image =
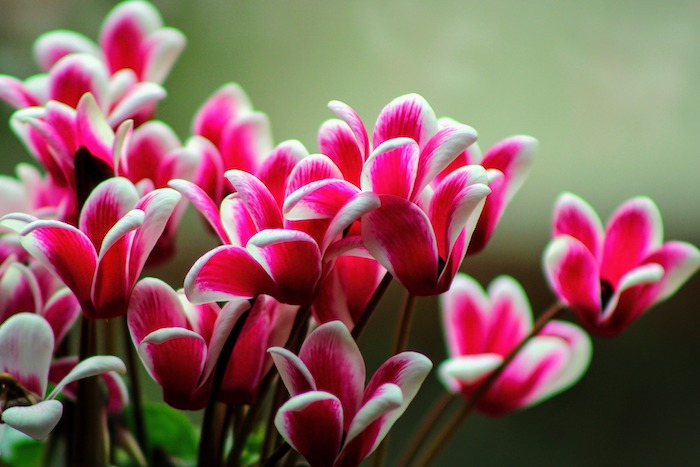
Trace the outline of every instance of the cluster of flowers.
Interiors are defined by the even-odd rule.
[[[380,111],[371,133],[353,108],[335,100],[328,105],[337,117],[320,125],[317,154],[310,154],[298,140],[273,144],[267,115],[254,110],[246,94],[235,83],[221,87],[197,110],[189,137],[183,144],[170,127],[154,118],[158,101],[166,96],[162,84],[185,44],[182,33],[162,25],[159,13],[147,2],[131,1],[119,4],[105,20],[98,43],[71,31],[53,31],[38,38],[33,52],[43,72],[24,81],[0,75],[0,98],[16,108],[10,125],[43,170],[19,164],[16,177],[0,177],[0,421],[37,439],[47,437],[61,417],[62,404],[54,399],[59,390],[74,398],[76,379],[103,373],[109,399],[104,406],[117,413],[128,403],[124,381],[114,372],[125,372],[123,362],[111,356],[69,356],[61,342],[77,320],[102,320],[126,316],[131,339],[147,371],[162,387],[164,400],[174,408],[195,410],[210,406],[213,400],[235,407],[259,404],[276,373],[292,396],[276,409],[275,424],[281,436],[313,466],[356,465],[373,452],[414,397],[433,365],[426,356],[398,348],[365,385],[365,364],[355,341],[387,280],[394,277],[412,296],[440,296],[450,357],[437,372],[448,389],[474,401],[481,412],[498,415],[536,403],[574,384],[586,370],[592,353],[588,334],[574,324],[554,320],[534,326],[526,294],[514,279],[500,276],[486,291],[458,269],[465,257],[484,250],[505,208],[524,181],[532,165],[537,142],[527,135],[507,138],[481,154],[473,128],[437,115],[423,98],[414,94],[397,98]],[[662,241],[661,217],[651,199],[636,198],[622,205],[604,227],[592,208],[576,195],[563,194],[556,203],[552,240],[544,254],[545,273],[562,307],[571,308],[587,331],[615,336],[655,303],[672,295],[700,266],[700,251],[688,243]],[[196,260],[179,291],[157,278],[139,278],[147,263],[164,263],[172,257],[180,218],[190,202],[222,243]],[[56,388],[43,402],[48,382]],[[498,370],[485,392],[482,386]]]

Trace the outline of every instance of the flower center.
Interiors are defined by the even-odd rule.
[[[614,289],[611,283],[605,279],[601,279],[600,282],[601,311],[605,310],[610,300],[614,294]]]
[[[18,406],[28,406],[36,404],[38,401],[37,397],[30,391],[24,388],[20,383],[15,380],[13,376],[8,373],[0,373],[0,414],[6,409]]]

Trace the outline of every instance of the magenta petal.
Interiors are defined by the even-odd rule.
[[[376,194],[365,192],[361,192],[350,198],[337,212],[329,224],[323,239],[322,250],[325,256],[329,246],[348,230],[350,229],[355,221],[359,221],[362,216],[380,207],[381,203],[380,199]],[[339,254],[337,250],[334,254]]]
[[[466,125],[460,125],[456,124],[440,130],[428,141],[421,151],[416,178],[411,197],[414,198],[418,196],[422,190],[460,154],[476,141],[477,137],[476,131],[472,128]]]
[[[564,235],[568,235],[577,239],[586,246],[595,258],[601,258],[604,235],[602,224],[598,216],[590,205],[578,196],[568,193],[564,193],[558,197],[555,205],[552,234],[553,236]]]
[[[295,396],[306,392],[313,391],[317,389],[314,378],[305,364],[298,356],[288,350],[281,347],[271,347],[268,350],[284,384],[291,396]]]
[[[21,242],[24,247],[47,268],[55,272],[74,293],[83,307],[83,312],[92,313],[91,296],[92,283],[97,264],[97,255],[93,246],[87,236],[72,226],[56,221],[36,221],[28,226],[22,233]]]
[[[605,240],[600,269],[601,278],[607,280],[614,288],[626,272],[639,265],[644,258],[661,245],[663,232],[661,216],[655,204],[651,199],[644,197],[639,197],[626,202],[618,209],[607,223],[605,231]]]
[[[360,175],[364,161],[361,148],[352,131],[345,122],[334,119],[323,123],[319,131],[318,137],[318,141],[320,152],[328,156],[338,167],[343,174],[343,178],[359,187],[360,181]]]
[[[145,278],[137,283],[132,292],[127,316],[130,333],[135,346],[138,347],[141,342],[148,334],[162,328],[177,327],[191,329],[177,293],[167,284],[157,278]]]
[[[389,194],[409,199],[415,183],[420,153],[417,143],[407,138],[397,138],[385,142],[374,150],[364,166],[361,178],[361,186],[364,191],[371,191],[377,194]]]
[[[345,430],[349,426],[362,401],[365,379],[365,365],[359,349],[346,327],[339,321],[334,321],[320,326],[306,339],[300,351],[299,356],[313,376],[316,384],[316,389],[336,395],[342,404],[345,417]]]
[[[488,291],[491,303],[488,317],[490,330],[488,330],[486,346],[480,351],[491,352],[506,356],[521,342],[532,329],[532,312],[525,292],[520,284],[511,277],[507,276],[498,276],[489,286]]]
[[[426,214],[414,204],[404,199],[395,196],[381,195],[381,207],[366,214],[362,220],[362,238],[369,252],[414,295],[430,295],[434,293],[440,271],[438,269],[438,249],[431,223]],[[408,256],[405,252],[412,252]]]
[[[228,245],[223,245],[210,251],[196,261],[186,276],[184,284],[187,297],[194,303],[202,303],[229,300],[235,298],[252,298],[261,293],[273,295],[277,289],[275,284],[263,267],[244,248]]]
[[[280,229],[271,229],[262,231],[251,238],[248,244],[247,248],[265,269],[276,283],[278,292],[275,294],[267,293],[283,303],[294,304],[306,304],[311,302],[321,275],[321,255],[318,245],[309,235],[299,231]],[[303,264],[303,268],[298,267]]]
[[[0,75],[0,100],[4,101],[13,107],[19,109],[40,105],[39,101],[24,84],[23,82],[13,77],[5,75]]]
[[[94,42],[83,35],[73,31],[63,30],[54,30],[40,35],[35,41],[33,47],[33,52],[34,58],[42,71],[49,72],[56,62],[65,56],[71,53],[84,53],[99,57],[99,51]]]
[[[573,309],[586,327],[595,326],[601,314],[600,278],[598,274],[598,267],[595,259],[586,246],[572,237],[563,235],[556,238],[547,246],[544,255],[544,265],[548,281],[559,299],[565,304]]]
[[[56,291],[46,302],[42,315],[50,324],[54,333],[56,346],[60,344],[65,336],[72,327],[78,317],[80,316],[81,310],[80,304],[74,294],[69,289],[64,287]]]
[[[230,122],[245,113],[252,111],[252,106],[248,97],[240,86],[234,83],[229,83],[223,86],[212,95],[207,100],[197,112],[195,118],[192,130],[193,134],[200,135],[211,141],[214,145],[219,146],[224,129]]]
[[[44,398],[54,343],[54,337],[50,326],[46,320],[38,315],[30,313],[20,313],[10,317],[0,325],[0,373],[6,373],[10,375],[25,388],[34,393],[40,398]]]
[[[91,193],[81,211],[79,223],[80,228],[91,240],[96,250],[100,251],[103,240],[108,231],[113,228],[116,223],[131,210],[132,210],[138,201],[139,197],[135,187],[129,180],[119,177],[106,180],[99,184]]]
[[[472,278],[464,274],[458,273],[454,279],[449,290],[440,296],[443,326],[446,337],[449,354],[454,356],[477,354],[486,351],[488,334],[490,329],[490,301],[488,296],[479,284]]]
[[[332,467],[340,449],[343,435],[344,414],[340,402],[334,395],[320,391],[314,391],[295,396],[280,407],[275,418],[275,425],[284,439],[309,462],[311,467]]]
[[[172,28],[162,28],[149,35],[144,44],[144,60],[145,64],[142,74],[142,80],[158,83],[162,83],[165,79],[184,48],[186,43],[186,37],[179,31]]]
[[[288,180],[290,179],[295,168],[300,162],[308,157],[308,151],[298,140],[290,140],[279,144],[264,160],[258,169],[256,175],[267,188],[273,196],[278,206],[282,206],[287,192],[290,190]]]
[[[102,104],[106,96],[108,75],[103,63],[94,56],[87,54],[71,54],[58,61],[52,68],[49,74],[49,85],[48,98],[65,104],[76,109],[79,101],[85,93],[91,93],[97,102]]]
[[[4,263],[0,265],[0,324],[10,316],[20,312],[33,312],[40,313],[43,307],[43,300],[37,279],[30,269],[22,263],[18,262],[14,256],[10,256]]]
[[[149,114],[158,102],[166,97],[166,90],[159,85],[151,82],[142,82],[134,85],[128,91],[111,110],[108,120],[108,123],[113,126],[117,126],[125,120],[130,118],[135,119],[138,123],[140,114]]]
[[[360,152],[361,160],[364,161],[369,155],[369,140],[366,128],[359,116],[351,107],[339,101],[330,101],[328,107],[348,125],[355,137]],[[374,143],[377,145],[380,143]]]
[[[481,164],[487,169],[496,169],[503,173],[505,178],[505,188],[504,203],[508,203],[523,184],[532,166],[538,145],[538,141],[534,138],[524,135],[520,135],[507,138],[490,148],[483,157]]]
[[[262,158],[271,152],[273,148],[269,119],[266,115],[260,112],[251,112],[242,116],[233,123],[227,126],[222,136],[221,141],[218,146],[224,162],[224,169],[240,169],[252,173],[256,172]]]
[[[229,170],[225,174],[245,204],[258,230],[277,228],[282,228],[282,217],[280,209],[271,193],[267,188],[258,178],[251,174],[240,170]]]
[[[658,284],[657,294],[654,298],[654,302],[658,302],[667,298],[675,293],[700,267],[700,252],[697,247],[691,244],[683,242],[667,242],[659,249],[654,252],[645,259],[645,263],[652,263],[659,264],[664,270],[664,276]]]
[[[219,216],[219,211],[216,205],[204,190],[195,184],[186,180],[174,179],[168,183],[170,187],[176,190],[189,200],[209,224],[217,234],[223,243],[229,243],[229,237],[226,232]]]
[[[328,179],[336,179],[343,180],[343,174],[334,162],[328,157],[322,154],[314,154],[303,159],[296,165],[290,174],[285,196],[289,196],[290,194],[311,183],[315,182],[324,181]]]
[[[91,155],[105,162],[109,167],[113,168],[114,160],[113,146],[114,142],[114,133],[107,121],[104,113],[99,107],[97,102],[92,94],[88,93],[83,95],[78,103],[77,108],[76,126],[80,144],[88,150]]]
[[[415,94],[409,94],[396,98],[381,111],[374,128],[372,140],[375,147],[390,139],[404,137],[410,138],[423,147],[431,136],[438,130],[437,119],[433,110],[422,96]]]
[[[293,220],[325,219],[334,217],[338,212],[359,190],[356,186],[343,180],[332,178],[328,178],[309,183],[288,195],[283,207],[286,219]]]

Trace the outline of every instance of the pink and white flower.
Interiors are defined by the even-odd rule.
[[[132,339],[147,370],[162,387],[164,400],[176,408],[194,410],[203,408],[209,399],[211,379],[224,343],[241,314],[251,306],[246,300],[231,301],[221,310],[217,304],[192,305],[185,297],[182,291],[176,292],[159,279],[147,278],[140,281],[134,289],[129,307],[128,322]],[[256,301],[244,325],[231,355],[221,385],[220,400],[228,404],[239,405],[255,402],[260,381],[272,363],[266,352],[268,347],[286,341],[297,308],[279,304],[270,297],[261,296]]]
[[[486,293],[472,277],[459,273],[455,279],[450,290],[440,297],[445,335],[450,357],[439,366],[439,378],[448,389],[468,399],[530,332],[533,326],[531,309],[524,291],[514,279],[502,275],[490,284]],[[486,414],[496,416],[536,404],[575,384],[587,369],[591,356],[591,343],[589,337],[577,326],[561,321],[551,321],[534,337],[528,342],[491,387],[477,403],[476,408]]]
[[[679,241],[663,242],[663,231],[661,215],[653,201],[645,197],[633,198],[619,207],[607,222],[605,229],[592,207],[576,195],[565,193],[558,198],[554,212],[553,237],[544,254],[544,265],[549,283],[561,301],[573,310],[583,325],[590,331],[602,335],[613,336],[618,334],[655,304],[673,295],[700,267],[700,251],[693,245]]]
[[[50,394],[46,396],[48,377],[54,345],[53,333],[49,324],[41,316],[30,313],[18,313],[0,325],[0,421],[35,439],[44,439],[54,428],[62,416],[63,406],[55,398],[65,386],[76,380],[112,371],[125,372],[125,367],[121,360],[112,356],[97,356],[86,359],[75,366],[56,386]]]
[[[338,321],[322,324],[306,338],[298,356],[283,348],[274,347],[269,350],[282,379],[292,397],[277,412],[275,424],[284,439],[313,466],[356,466],[373,452],[413,399],[433,365],[426,357],[414,352],[403,352],[391,358],[380,367],[365,387],[365,365],[361,354],[345,325]]]
[[[1,219],[4,226],[12,228],[19,233],[21,243],[27,251],[46,267],[55,273],[74,293],[81,305],[83,312],[89,318],[112,318],[126,313],[129,297],[149,255],[161,234],[180,197],[179,193],[169,188],[155,190],[141,197],[133,184],[124,178],[117,177],[109,179],[97,186],[87,199],[80,216],[78,228],[60,221],[41,220],[29,215],[19,213],[6,215]]]

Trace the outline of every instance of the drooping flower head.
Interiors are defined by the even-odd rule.
[[[544,254],[544,265],[548,281],[560,300],[573,310],[583,325],[591,332],[609,336],[617,335],[655,304],[669,297],[700,268],[700,252],[694,245],[677,241],[663,242],[663,228],[659,210],[651,199],[644,197],[634,198],[622,204],[604,226],[591,206],[575,194],[565,193],[558,198],[554,212],[553,237]]]
[[[441,296],[442,315],[449,356],[439,367],[439,378],[448,389],[468,399],[530,332],[533,326],[530,306],[524,291],[514,279],[504,276],[495,279],[486,292],[472,277],[459,273],[450,290]],[[591,343],[586,333],[575,325],[561,321],[550,321],[539,334],[530,340],[476,405],[477,410],[489,415],[502,415],[511,411],[536,404],[573,385],[587,369],[591,356]]]

